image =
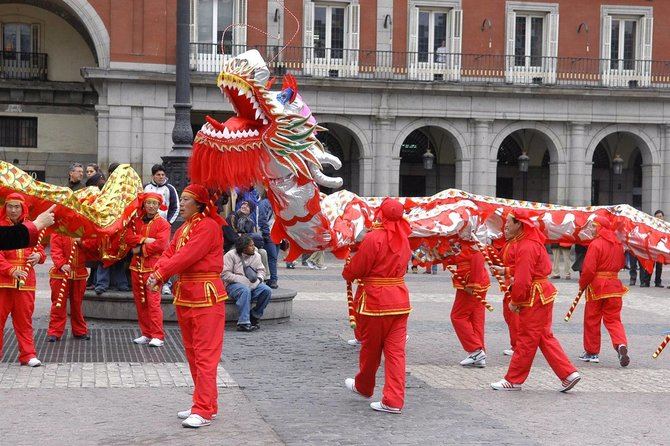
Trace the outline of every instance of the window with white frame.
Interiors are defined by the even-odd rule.
[[[322,1],[304,0],[303,5],[303,38],[305,70],[305,74],[321,76],[338,76],[345,73],[350,75],[358,72],[359,27],[360,5],[358,0],[345,1],[341,0]]]
[[[459,1],[439,0],[416,0],[410,2],[408,55],[409,73],[411,78],[422,80],[456,80],[460,77],[462,12]]]
[[[556,79],[556,64],[558,53],[558,25],[559,19],[558,4],[509,1],[507,3],[506,52],[507,80],[511,82],[529,83],[539,81],[543,83],[553,83]]]
[[[222,52],[221,45],[223,45],[223,52],[228,53],[232,52],[232,46],[246,45],[246,28],[242,26],[230,27],[234,24],[245,24],[247,0],[191,0],[191,41],[203,44],[214,44],[218,46],[218,51]]]
[[[650,85],[652,49],[653,23],[652,7],[609,6],[603,5],[601,9],[602,19],[601,52],[603,83],[608,86],[630,86],[632,82],[644,87]]]

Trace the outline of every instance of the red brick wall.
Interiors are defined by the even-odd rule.
[[[247,23],[252,26],[261,30],[267,31],[267,17],[268,3],[264,0],[248,0],[247,7]],[[258,45],[263,46],[267,45],[267,35],[252,28],[250,26],[247,30],[247,44],[250,46]]]

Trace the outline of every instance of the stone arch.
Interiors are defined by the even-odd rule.
[[[626,124],[614,124],[604,128],[594,135],[587,147],[584,159],[588,161],[592,159],[594,152],[601,140],[614,133],[620,132],[629,134],[642,143],[639,147],[642,155],[644,164],[660,164],[660,154],[658,148],[651,138],[637,126]]]
[[[369,158],[373,156],[371,145],[367,134],[360,126],[350,119],[339,115],[321,114],[319,116],[319,124],[323,125],[324,124],[333,123],[345,128],[349,131],[356,142],[359,149],[361,158]]]
[[[399,132],[394,142],[392,156],[399,157],[401,145],[412,132],[423,127],[436,127],[448,133],[455,140],[456,160],[469,160],[473,157],[469,147],[463,135],[456,126],[444,119],[436,118],[419,118],[409,123],[403,128]]]
[[[89,2],[85,0],[62,0],[82,22],[89,34],[95,48],[99,68],[109,68],[110,62],[110,40],[109,33],[104,23],[97,12]]]
[[[567,160],[565,148],[559,137],[552,128],[541,122],[525,121],[520,121],[512,123],[505,127],[496,134],[489,151],[489,159],[496,159],[498,150],[504,140],[515,132],[520,130],[529,129],[535,130],[544,136],[549,143],[548,147],[550,155],[551,163],[557,163],[564,164]]]

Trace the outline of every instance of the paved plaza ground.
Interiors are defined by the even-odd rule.
[[[44,342],[50,304],[46,272],[50,264],[39,266],[35,323],[38,352],[46,366],[34,369],[18,366],[11,324],[5,328],[5,356],[0,366],[0,445],[21,445],[238,444],[249,445],[282,444],[354,445],[361,444],[548,444],[670,444],[670,424],[666,420],[670,399],[670,350],[655,361],[650,357],[670,324],[670,289],[633,287],[625,300],[623,316],[630,340],[631,366],[621,370],[605,333],[600,364],[577,364],[584,378],[571,394],[558,393],[559,383],[540,354],[523,391],[509,393],[490,390],[489,383],[504,376],[509,359],[501,354],[509,342],[500,307],[501,294],[495,289],[488,297],[496,311],[487,314],[487,368],[474,370],[461,368],[458,363],[464,356],[448,317],[454,297],[449,273],[407,275],[414,310],[409,319],[406,405],[402,415],[377,413],[343,386],[344,379],[356,372],[358,348],[345,344],[352,334],[347,325],[344,283],[340,276],[341,264],[329,257],[325,272],[299,267],[293,270],[280,269],[280,286],[298,290],[290,322],[264,325],[257,333],[240,333],[227,328],[221,366],[219,370],[220,414],[211,426],[196,430],[182,429],[175,412],[189,408],[192,383],[181,350],[177,326],[168,325],[166,349],[155,352],[129,342],[140,333],[132,323],[91,321],[92,341],[66,339],[56,346]],[[571,323],[561,321],[576,292],[576,281],[558,280],[560,294],[555,306],[554,331],[573,361],[581,352],[581,304]]]

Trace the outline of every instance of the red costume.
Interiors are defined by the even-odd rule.
[[[470,353],[480,350],[485,350],[484,336],[485,316],[485,308],[478,296],[485,299],[490,283],[489,275],[484,265],[484,256],[478,251],[467,245],[462,245],[461,251],[454,255],[448,257],[448,262],[457,265],[456,273],[452,279],[453,287],[457,290],[451,313],[451,320],[455,331],[465,351]]]
[[[62,337],[65,328],[67,316],[66,311],[68,299],[70,303],[70,317],[73,336],[85,336],[88,331],[82,308],[83,299],[86,288],[86,280],[88,276],[88,271],[85,266],[86,258],[83,247],[72,238],[63,235],[55,234],[51,238],[51,254],[54,266],[49,270],[52,303],[50,313],[50,320],[47,335],[58,338]],[[63,272],[64,265],[70,265],[69,273]]]
[[[551,328],[552,320],[553,302],[557,293],[552,283],[547,279],[552,269],[551,261],[544,245],[545,236],[533,225],[527,210],[515,211],[515,219],[523,224],[522,230],[518,236],[508,242],[509,247],[506,247],[505,264],[514,278],[511,290],[511,303],[519,308],[519,329],[513,355],[505,379],[511,384],[522,384],[529,374],[538,346],[555,374],[563,381],[576,370],[566,355],[558,341],[554,336]]]
[[[223,223],[210,199],[208,191],[201,185],[192,184],[185,188],[183,194],[191,195],[196,202],[208,205],[204,213],[196,213],[189,217],[177,231],[169,247],[156,263],[154,275],[160,283],[175,275],[179,275],[173,289],[175,306],[186,354],[195,386],[191,412],[209,420],[218,412],[217,367],[221,357],[224,333],[226,291],[220,276],[223,269],[223,233],[221,227]]]
[[[624,249],[621,243],[610,229],[610,224],[607,218],[600,216],[594,220],[598,236],[589,245],[583,263],[579,281],[580,290],[585,290],[586,302],[584,317],[584,335],[583,339],[585,352],[592,355],[596,355],[600,352],[601,342],[601,320],[610,334],[614,349],[618,351],[619,346],[628,345],[625,330],[621,321],[622,297],[628,290],[618,278],[618,273],[625,265]]]
[[[155,193],[142,193],[140,197],[140,212],[131,224],[134,234],[126,238],[129,243],[139,248],[139,253],[133,255],[130,265],[132,286],[138,317],[138,322],[142,335],[150,339],[164,339],[163,324],[163,315],[161,307],[161,291],[146,286],[146,279],[154,270],[156,264],[163,253],[167,249],[170,238],[171,227],[168,221],[157,213],[151,218],[147,217],[144,208],[144,202],[148,200],[156,200],[159,204],[159,209],[163,210],[162,195]],[[148,238],[155,239],[150,243],[145,243]]]
[[[36,357],[33,334],[32,319],[35,301],[36,277],[34,268],[27,263],[28,257],[34,252],[39,254],[38,263],[44,263],[46,257],[44,249],[40,244],[32,248],[26,248],[0,252],[0,358],[2,354],[3,338],[3,331],[7,318],[11,313],[13,325],[19,348],[19,362],[26,365],[29,360]],[[19,194],[13,193],[8,195],[4,205],[0,210],[0,226],[7,227],[15,225],[6,215],[6,205],[10,203],[21,203],[22,211],[19,221],[28,216],[28,210],[24,198]],[[21,283],[11,275],[17,268],[28,272],[27,278]]]
[[[403,219],[403,207],[399,202],[386,198],[379,209],[377,217],[381,219],[365,237],[358,250],[341,274],[348,281],[359,280],[355,300],[359,339],[362,343],[360,353],[360,369],[355,378],[355,388],[361,395],[370,396],[374,393],[375,376],[381,360],[382,350],[385,358],[385,380],[382,403],[393,408],[401,409],[404,403],[405,383],[405,350],[407,319],[411,310],[408,291],[404,283],[406,268],[412,254],[408,239],[410,231],[409,223]]]

